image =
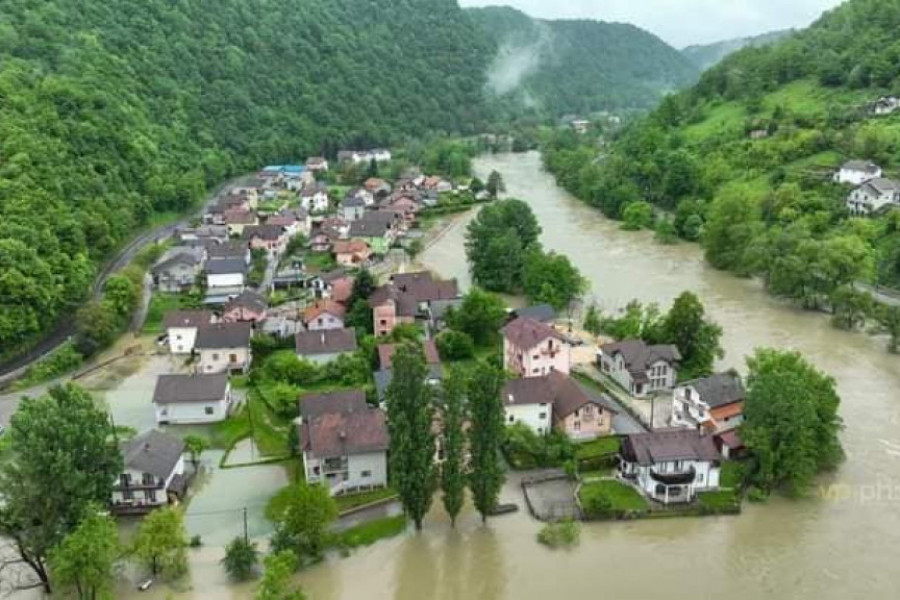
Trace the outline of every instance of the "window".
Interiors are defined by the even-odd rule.
[[[513,415],[509,415],[508,420],[509,423],[513,423],[515,422],[515,418]]]
[[[361,470],[360,477],[363,478],[370,478],[371,476],[371,471],[369,470],[363,470],[362,472]]]
[[[237,354],[231,354],[229,358],[230,358],[230,362],[233,364],[238,362],[238,359]]]
[[[131,475],[126,473],[120,475],[120,484],[122,487],[126,487],[130,486],[131,482]]]
[[[205,414],[208,415],[213,415],[215,411],[214,412],[214,407],[210,406],[206,406],[204,409]]]
[[[149,473],[143,473],[142,476],[142,484],[145,485],[152,485],[155,483],[155,479],[153,475]]]
[[[697,476],[697,483],[701,483],[702,484],[704,480],[704,476],[702,473],[698,473]]]
[[[213,353],[212,356],[212,360],[214,361],[218,361],[219,359],[219,354],[217,353]]]
[[[543,412],[539,413],[539,419],[542,420],[546,420],[547,416],[547,414],[546,412]]]
[[[175,337],[176,341],[180,341],[182,338],[181,334],[177,334]]]
[[[387,326],[387,320],[383,319],[381,320],[380,321],[380,325],[383,326]]]
[[[580,421],[575,421],[574,424],[574,431],[579,432],[580,432]]]

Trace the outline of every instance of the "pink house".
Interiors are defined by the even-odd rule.
[[[242,234],[242,238],[249,241],[249,247],[252,249],[264,249],[272,256],[279,255],[284,249],[288,238],[281,226],[268,224],[270,225],[258,225],[245,227]]]
[[[369,304],[373,311],[374,330],[376,336],[389,335],[397,325],[415,323],[416,317],[427,313],[430,303],[435,301],[455,299],[460,297],[456,280],[445,281],[435,280],[429,272],[419,272],[417,273],[395,274],[391,282],[378,288],[369,299]]]
[[[343,329],[346,310],[342,305],[332,300],[319,300],[313,305],[307,308],[303,315],[303,322],[308,331],[317,331],[337,329]]]
[[[250,290],[246,290],[228,302],[224,307],[222,318],[224,322],[230,323],[239,322],[251,322],[256,323],[264,321],[267,317],[267,304],[264,298],[257,293]]]
[[[512,321],[501,330],[504,338],[503,351],[505,368],[522,377],[534,377],[546,375],[553,372],[568,374],[570,370],[571,347],[563,335],[548,325],[526,317],[521,317]]]

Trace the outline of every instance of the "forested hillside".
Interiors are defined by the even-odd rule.
[[[647,201],[674,214],[673,222],[663,219],[657,225],[663,230],[673,228],[685,239],[702,241],[708,260],[716,267],[762,278],[772,292],[810,308],[833,307],[845,327],[859,326],[868,301],[851,287],[856,280],[900,287],[900,210],[872,218],[851,218],[844,205],[849,189],[832,183],[831,175],[839,164],[850,158],[873,160],[885,168],[887,176],[900,177],[900,114],[875,118],[866,105],[886,93],[900,94],[900,0],[852,0],[822,17],[814,26],[772,47],[744,49],[706,73],[695,88],[667,99],[651,116],[623,133],[610,147],[600,152],[595,141],[560,132],[547,142],[545,160],[564,186],[611,216],[640,223]],[[900,310],[884,316],[884,323],[900,337]]]
[[[5,0],[0,15],[0,356],[9,355],[54,323],[59,314],[84,297],[100,261],[158,212],[182,210],[227,175],[256,167],[267,161],[295,160],[313,153],[331,154],[340,146],[371,146],[430,131],[474,132],[485,124],[485,68],[495,48],[453,0],[395,0],[374,4],[367,0],[222,0],[212,3],[195,0]]]
[[[794,30],[779,30],[755,36],[731,39],[709,44],[688,46],[682,49],[682,53],[699,69],[703,71],[717,64],[730,54],[747,47],[760,47],[773,44],[792,34]]]
[[[489,73],[489,85],[494,92],[508,100],[516,100],[520,108],[529,108],[556,116],[571,113],[587,115],[595,111],[654,107],[665,93],[680,89],[696,80],[697,70],[684,56],[655,36],[632,25],[583,20],[565,20],[553,21],[533,19],[514,9],[503,7],[490,7],[468,11],[489,36],[495,39],[500,49]]]

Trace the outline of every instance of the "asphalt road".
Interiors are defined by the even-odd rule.
[[[140,235],[118,251],[103,267],[96,277],[92,289],[92,299],[98,299],[101,295],[106,281],[114,274],[129,264],[140,251],[149,245],[168,238],[178,229],[189,225],[191,221],[204,213],[206,209],[217,201],[224,191],[245,181],[249,177],[245,175],[224,183],[214,191],[197,211],[186,216],[177,222],[148,231]],[[25,369],[29,366],[67,341],[75,333],[75,324],[72,316],[77,310],[78,306],[72,306],[61,314],[57,326],[27,353],[0,365],[0,384],[2,384],[4,377]]]

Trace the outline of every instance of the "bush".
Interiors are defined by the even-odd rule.
[[[440,355],[443,360],[452,361],[456,361],[469,359],[473,357],[475,351],[473,339],[468,334],[458,331],[448,330],[439,334],[436,338],[436,344]]]
[[[620,519],[644,513],[649,509],[648,503],[640,493],[631,487],[617,481],[606,480],[597,482],[585,484],[581,486],[579,494],[581,505],[586,517],[593,519]]]
[[[258,563],[258,552],[255,544],[244,540],[244,537],[236,537],[226,546],[226,554],[222,561],[222,563],[229,577],[236,581],[246,581],[252,578],[255,574]]]
[[[83,364],[83,358],[72,343],[67,342],[51,354],[27,369],[24,374],[15,384],[15,389],[25,389],[44,382],[52,380],[78,368]]]
[[[202,546],[202,539],[200,535],[195,535],[190,538],[189,545],[192,548],[198,548]]]
[[[516,423],[506,429],[503,450],[509,463],[516,469],[524,469],[562,467],[565,462],[574,458],[574,446],[566,436],[553,431],[545,436],[540,436],[523,423]]]
[[[552,523],[545,525],[543,529],[537,535],[538,542],[549,547],[554,549],[562,547],[568,548],[578,545],[580,538],[580,529],[578,524],[570,520],[557,523]]]

